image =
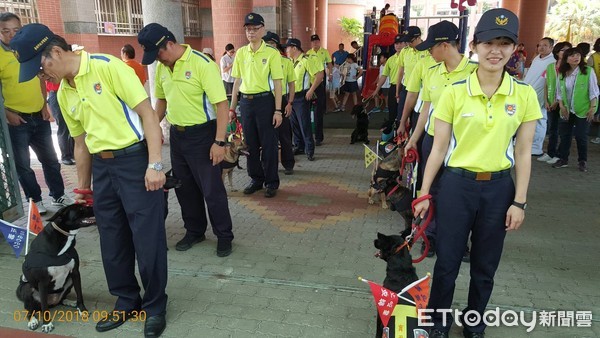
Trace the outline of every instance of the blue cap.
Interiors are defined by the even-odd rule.
[[[41,65],[42,52],[45,48],[56,35],[45,25],[36,23],[25,25],[25,26],[17,32],[11,41],[10,46],[15,56],[20,64],[19,77],[19,82],[26,82],[32,79],[39,73]]]
[[[313,41],[320,41],[320,37],[316,34],[312,35],[311,35],[310,39],[311,43]]]
[[[517,16],[512,12],[506,9],[500,8],[488,10],[484,13],[476,26],[474,35],[477,41],[486,42],[496,38],[503,37],[511,39],[516,44],[518,41],[519,21]]]
[[[263,25],[264,27],[264,18],[260,15],[256,13],[250,13],[245,16],[245,21],[244,26],[249,25]]]
[[[288,47],[293,46],[291,47],[296,47],[301,50],[302,50],[301,43],[302,42],[298,39],[294,38],[290,38],[289,40],[288,38],[286,45],[284,46]]]
[[[421,31],[419,27],[415,26],[409,26],[403,33],[403,37],[401,42],[411,42],[413,39],[421,36]]]
[[[161,46],[167,41],[175,41],[174,35],[165,27],[157,23],[151,23],[142,28],[142,29],[138,34],[138,41],[144,51],[142,62],[143,65],[148,65],[153,63],[156,59]]]
[[[403,40],[404,36],[401,34],[397,34],[394,39],[394,43],[397,43],[404,42]]]
[[[268,32],[261,38],[266,42],[275,42],[279,47],[280,43],[280,39],[279,36],[275,33],[270,31],[266,31]]]
[[[435,45],[442,42],[454,41],[458,40],[459,29],[455,24],[449,21],[444,20],[436,24],[429,27],[428,32],[427,39],[415,47],[416,50],[423,51],[431,48]]]

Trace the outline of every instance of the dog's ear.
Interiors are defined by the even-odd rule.
[[[70,211],[77,209],[81,207],[81,205],[77,204],[72,204],[74,205],[69,205],[61,208],[50,218],[46,221],[50,222],[54,222],[60,219],[67,218]]]

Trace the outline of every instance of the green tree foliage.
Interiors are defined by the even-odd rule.
[[[348,35],[351,39],[356,40],[362,40],[363,32],[363,26],[360,21],[354,18],[341,17],[338,21],[341,27],[342,31]]]
[[[569,21],[571,25],[570,31],[571,35],[570,42],[576,44],[580,42],[586,42],[593,43],[596,38],[600,37],[600,1],[580,0],[557,0],[555,5],[551,7],[547,20],[545,35],[563,41],[567,38]]]

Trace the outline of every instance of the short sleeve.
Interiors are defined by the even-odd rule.
[[[454,112],[455,94],[456,88],[453,86],[443,91],[439,101],[435,108],[435,118],[441,120],[450,124],[453,124]],[[539,106],[538,109],[539,112]]]
[[[221,78],[220,71],[214,65],[212,61],[206,63],[204,62],[197,64],[198,70],[201,75],[201,85],[203,90],[206,94],[210,103],[215,104],[227,100],[225,89],[224,85],[214,85],[217,83],[221,83]]]
[[[423,75],[425,72],[425,62],[419,62],[411,73],[407,82],[406,83],[406,88],[408,92],[412,92],[417,93],[421,90],[421,86],[423,81]]]
[[[324,66],[323,65],[319,60],[319,59],[313,56],[309,56],[307,59],[306,64],[307,71],[309,72],[310,76],[313,76],[319,72],[324,70]]]
[[[155,79],[155,97],[158,99],[165,99],[165,96],[164,91],[162,86],[161,75],[164,66],[162,64],[158,64],[156,68]]]
[[[269,65],[270,65],[271,78],[274,80],[279,80],[283,79],[283,72],[281,63],[282,61],[281,55],[274,50],[273,51]]]
[[[234,60],[232,69],[231,74],[232,77],[237,78],[241,78],[241,74],[240,65],[242,60],[244,56],[243,51],[243,49],[237,51],[236,56]]]
[[[540,119],[542,118],[541,108],[538,101],[536,92],[529,84],[526,88],[527,92],[524,96],[525,100],[525,113],[523,117],[522,122],[527,122]],[[436,113],[437,115],[437,110]]]
[[[117,59],[105,64],[104,73],[109,76],[112,83],[112,87],[116,96],[121,100],[129,107],[133,109],[141,102],[148,98],[148,96],[143,86],[139,80],[133,69],[120,60]]]

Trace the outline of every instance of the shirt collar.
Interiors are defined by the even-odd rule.
[[[467,88],[469,96],[483,96],[485,95],[482,91],[477,75],[477,71],[475,69],[467,79]],[[494,95],[498,94],[508,96],[513,93],[514,84],[514,80],[505,70],[503,77],[502,82],[499,87],[494,94]]]
[[[248,51],[252,54],[254,54],[262,52],[266,47],[266,43],[261,38],[261,43],[259,49],[254,52],[251,47],[251,44],[248,44]]]
[[[0,44],[5,51],[12,51],[12,49],[4,43],[5,42],[0,41]]]
[[[445,63],[440,67],[439,68],[439,74],[446,74],[455,72],[459,72],[465,69],[469,62],[469,60],[467,57],[463,56],[463,57],[457,66],[453,71],[449,72],[447,70]]]
[[[181,57],[177,61],[183,60],[188,61],[192,53],[192,49],[190,45],[184,44],[182,44],[180,45],[186,48],[184,52]]]

